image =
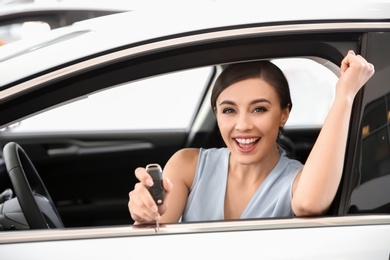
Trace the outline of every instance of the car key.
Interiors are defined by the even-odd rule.
[[[148,172],[149,173],[153,180],[153,186],[149,187],[149,191],[157,205],[159,205],[163,204],[165,195],[165,191],[163,187],[162,180],[162,170],[159,164],[150,164],[146,166],[147,173]],[[157,211],[156,222],[156,234],[159,230],[159,216]]]
[[[148,187],[149,191],[157,205],[162,205],[164,201],[165,193],[165,191],[163,187],[162,178],[162,170],[159,164],[149,164],[146,166],[146,170],[152,178],[153,180],[153,185],[150,187]]]

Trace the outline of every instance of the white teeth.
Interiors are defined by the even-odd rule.
[[[255,138],[245,139],[237,138],[235,139],[238,143],[243,144],[248,144],[256,142],[258,139],[259,138]]]

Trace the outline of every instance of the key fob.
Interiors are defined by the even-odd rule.
[[[153,186],[149,187],[149,191],[157,205],[159,205],[163,204],[165,195],[165,191],[163,187],[162,180],[162,170],[159,164],[148,164],[146,167],[147,172],[149,173],[153,180]]]

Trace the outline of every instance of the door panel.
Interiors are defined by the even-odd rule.
[[[53,136],[49,138],[44,136],[31,138],[13,136],[9,138],[2,136],[2,146],[9,141],[18,142],[30,157],[53,199],[66,227],[78,226],[115,225],[132,223],[127,207],[128,193],[134,186],[136,182],[134,171],[137,167],[145,166],[149,163],[158,163],[163,166],[173,153],[184,146],[186,136],[185,132],[168,132],[164,133],[131,133],[127,137],[114,135],[76,136]],[[8,178],[3,174],[4,184]],[[7,184],[1,188],[5,189]]]

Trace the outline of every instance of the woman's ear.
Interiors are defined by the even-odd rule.
[[[289,117],[289,113],[290,113],[289,107],[282,110],[282,111],[280,123],[280,127],[284,127],[284,126],[287,121]]]

